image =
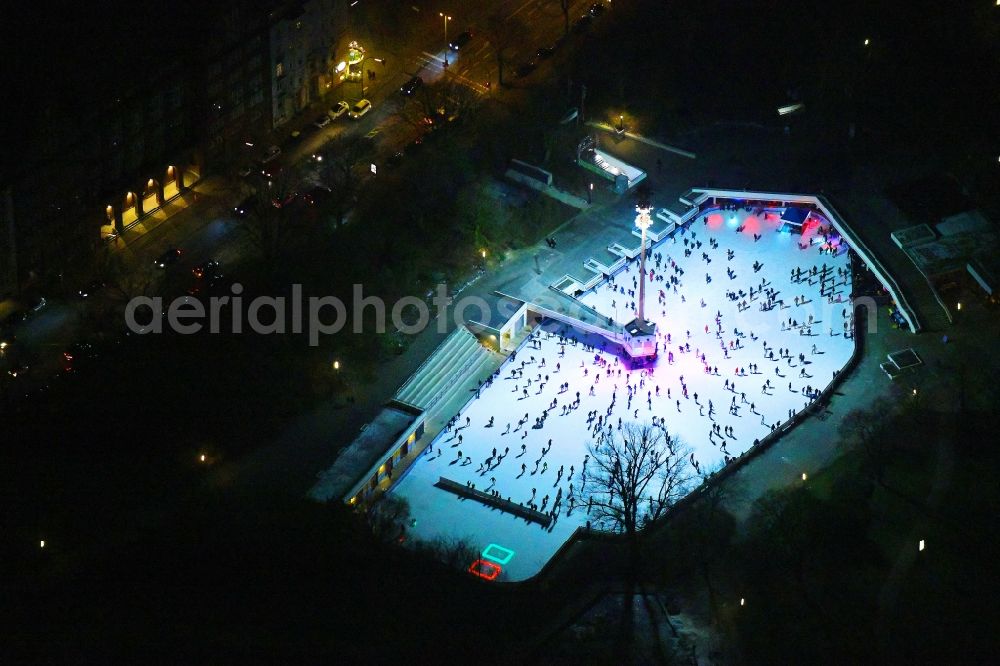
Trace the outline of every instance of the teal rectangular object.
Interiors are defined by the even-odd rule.
[[[515,551],[503,547],[493,543],[490,543],[482,552],[482,557],[502,565],[506,565],[515,556]]]

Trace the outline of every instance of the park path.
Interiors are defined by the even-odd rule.
[[[938,441],[935,469],[931,487],[924,502],[924,511],[916,517],[906,538],[900,546],[895,559],[877,598],[877,610],[875,626],[875,634],[877,638],[884,637],[892,614],[895,610],[901,589],[908,575],[921,555],[918,546],[922,537],[928,533],[929,524],[935,520],[934,514],[951,485],[955,464],[955,456],[954,443],[950,435],[945,435]],[[931,543],[927,547],[934,548],[937,544]]]

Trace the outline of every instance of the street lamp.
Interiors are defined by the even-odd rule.
[[[335,360],[333,363],[333,369],[338,372],[339,372],[340,366],[339,360]]]
[[[593,182],[589,183],[588,194],[588,204],[592,204],[592,194],[594,187],[594,186]]]
[[[619,118],[620,118],[619,132],[624,132],[624,118],[623,114],[620,114]]]
[[[453,18],[443,13],[439,12],[439,16],[443,17],[444,27],[445,44],[446,48],[444,62],[444,66],[447,67],[448,65],[448,52],[450,48],[447,35],[448,33],[448,22]]]

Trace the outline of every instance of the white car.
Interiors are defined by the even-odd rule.
[[[330,124],[332,120],[329,115],[324,114],[319,117],[313,124],[317,129],[322,129],[326,127]]]
[[[345,101],[340,101],[330,109],[327,113],[328,117],[332,120],[334,120],[342,116],[349,111],[350,107]]]
[[[349,114],[352,119],[358,119],[364,116],[371,110],[372,106],[371,102],[366,99],[359,100],[350,110]]]

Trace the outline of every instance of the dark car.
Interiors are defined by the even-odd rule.
[[[156,267],[160,268],[164,268],[169,265],[176,263],[179,259],[182,253],[181,249],[172,248],[167,250],[156,259],[153,262]]]
[[[196,266],[192,269],[192,273],[196,278],[201,279],[206,277],[210,278],[220,273],[221,268],[221,263],[216,260],[210,260]]]
[[[70,346],[62,355],[62,364],[64,372],[76,372],[90,364],[98,357],[97,351],[91,343],[83,342],[78,342]]]
[[[84,287],[78,290],[78,295],[82,298],[87,298],[103,289],[106,285],[106,283],[100,280],[94,280]]]
[[[255,196],[252,195],[247,197],[234,207],[233,211],[237,218],[244,219],[248,217],[252,211],[255,205]]]
[[[283,165],[278,161],[273,161],[262,165],[261,175],[268,179],[273,179],[280,175],[283,170]]]
[[[584,14],[576,20],[573,26],[573,31],[577,33],[581,33],[588,29],[592,22],[592,17],[588,14]]]
[[[472,39],[472,33],[467,30],[458,35],[449,42],[449,48],[454,51],[458,51],[466,45]]]
[[[413,76],[410,80],[403,85],[400,90],[404,96],[411,96],[422,86],[423,82],[422,78],[419,76]]]
[[[554,53],[555,49],[550,46],[545,46],[547,47],[542,47],[537,50],[535,56],[540,60],[544,60],[550,58]]]
[[[515,73],[518,78],[522,78],[527,76],[533,72],[537,67],[537,63],[533,61],[529,61],[520,65],[516,68]]]
[[[332,193],[332,190],[326,186],[318,185],[301,194],[300,199],[302,203],[309,206],[322,204],[329,199]]]
[[[295,201],[298,196],[297,192],[291,192],[283,195],[279,195],[272,199],[272,205],[276,208],[283,208]]]
[[[404,155],[412,155],[418,153],[422,151],[424,147],[424,141],[423,137],[417,137],[411,142],[406,145],[403,150]]]
[[[595,18],[601,16],[606,10],[606,6],[602,3],[593,3],[589,9],[589,15]]]

